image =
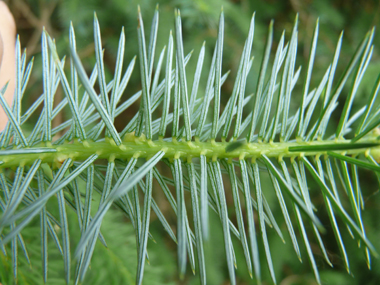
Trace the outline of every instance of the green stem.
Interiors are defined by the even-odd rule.
[[[349,140],[342,139],[338,140],[303,142],[283,142],[261,143],[242,143],[235,147],[230,145],[234,143],[222,142],[176,141],[148,140],[144,137],[137,138],[133,135],[129,134],[124,139],[122,144],[117,146],[112,139],[107,139],[102,142],[81,141],[68,142],[57,146],[45,143],[29,148],[23,148],[15,150],[0,150],[0,169],[24,165],[31,165],[36,159],[40,159],[45,163],[56,163],[58,165],[68,158],[78,161],[84,160],[95,153],[102,159],[112,160],[116,158],[127,159],[134,157],[148,158],[154,155],[159,151],[162,150],[166,153],[164,157],[171,159],[184,158],[190,160],[203,154],[209,159],[215,160],[219,158],[236,159],[258,159],[263,153],[268,157],[281,159],[287,157],[310,156],[327,155],[328,152],[335,151],[348,155],[356,156],[362,154],[367,155],[370,153],[375,160],[380,160],[380,143],[376,137],[368,137],[363,139],[358,143],[353,143]],[[38,153],[32,152],[38,149]]]

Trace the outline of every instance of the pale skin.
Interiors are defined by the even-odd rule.
[[[9,106],[11,106],[14,93],[15,85],[15,51],[16,29],[16,25],[13,17],[6,4],[2,1],[0,1],[0,90],[9,81],[8,86],[6,91],[3,95]],[[0,132],[3,130],[8,120],[6,115],[1,106],[0,108]]]

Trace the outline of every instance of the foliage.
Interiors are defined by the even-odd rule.
[[[237,260],[244,260],[249,273],[260,283],[263,265],[267,264],[271,278],[275,282],[274,243],[267,234],[267,227],[273,228],[281,239],[291,243],[299,259],[310,261],[316,280],[320,282],[315,255],[314,243],[320,247],[320,253],[327,264],[331,262],[320,233],[324,228],[314,212],[322,207],[327,214],[345,267],[350,272],[348,241],[342,237],[344,225],[365,252],[367,263],[371,262],[370,253],[377,255],[364,230],[362,214],[364,202],[359,180],[359,168],[367,169],[373,174],[378,172],[379,147],[376,130],[379,120],[376,97],[379,86],[378,79],[368,102],[355,109],[353,103],[373,52],[373,30],[368,32],[340,77],[337,71],[342,37],[338,41],[332,63],[321,76],[315,75],[314,64],[319,25],[316,25],[302,84],[297,85],[301,71],[296,68],[297,38],[297,18],[288,44],[282,34],[272,59],[273,23],[269,27],[265,51],[261,65],[251,55],[255,24],[252,18],[231,94],[224,102],[220,92],[228,74],[224,74],[224,13],[221,14],[213,60],[205,61],[206,47],[202,45],[197,59],[194,53],[185,57],[188,48],[183,46],[181,16],[177,13],[174,38],[170,34],[167,46],[155,61],[156,45],[165,37],[157,37],[158,11],[154,14],[149,41],[145,42],[144,28],[140,13],[137,39],[142,90],[120,102],[131,76],[136,61],[133,57],[123,72],[125,40],[123,31],[118,44],[116,67],[111,81],[105,67],[99,26],[96,16],[94,23],[96,65],[89,79],[77,54],[74,28],[70,27],[70,77],[64,72],[65,58],[60,59],[54,40],[44,31],[42,38],[42,56],[43,94],[21,115],[21,101],[34,62],[26,63],[26,54],[21,54],[19,41],[17,49],[19,55],[16,97],[12,109],[2,102],[10,120],[1,137],[1,159],[2,215],[1,220],[3,253],[10,255],[13,265],[13,277],[17,279],[17,253],[20,249],[28,257],[23,228],[32,221],[40,229],[43,277],[47,281],[48,246],[52,237],[63,256],[66,282],[78,281],[85,276],[97,240],[106,244],[108,230],[100,229],[104,216],[114,204],[130,219],[135,232],[138,255],[137,283],[141,283],[146,259],[151,260],[152,256],[147,251],[148,238],[155,239],[149,227],[151,208],[178,248],[178,269],[181,277],[185,274],[187,261],[193,271],[199,272],[200,281],[204,284],[210,271],[204,249],[208,239],[213,239],[214,232],[209,230],[209,209],[214,210],[220,219],[229,277],[233,284]],[[162,189],[169,205],[177,215],[176,235],[153,196],[153,187]],[[114,126],[115,117],[140,99],[140,107],[120,132]],[[68,217],[71,210],[77,215],[80,232],[79,243],[73,236]],[[23,126],[43,102],[44,106],[31,132]],[[253,95],[248,94],[250,68],[256,68],[258,76]],[[65,107],[71,116],[57,126],[50,123]],[[308,188],[316,184],[321,191],[317,196],[323,198],[323,203],[314,204],[315,195]],[[52,105],[59,84],[63,87],[65,98]],[[284,236],[278,223],[279,216],[283,217],[290,239]],[[342,108],[337,108],[339,96],[346,91],[348,95]],[[76,264],[72,264],[70,246],[76,244]],[[47,208],[55,195],[59,212]],[[296,91],[301,93],[301,104],[293,106]],[[334,113],[340,113],[336,130],[332,118]],[[206,83],[200,84],[202,72],[208,75]],[[195,67],[194,72],[189,71],[187,65],[191,61]],[[228,199],[234,204],[234,209],[227,207]],[[293,208],[294,216],[287,211],[290,204]],[[98,207],[94,205],[93,198],[100,201]],[[229,220],[233,211],[236,222]],[[98,91],[93,88],[96,80],[99,86]],[[298,244],[305,244],[306,252]]]

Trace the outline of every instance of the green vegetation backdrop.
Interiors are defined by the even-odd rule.
[[[125,26],[126,46],[125,67],[138,54],[137,35],[137,5],[141,5],[141,11],[146,24],[146,34],[149,35],[150,23],[158,1],[160,12],[160,20],[156,50],[160,51],[167,43],[168,31],[174,27],[174,8],[181,10],[185,54],[194,48],[194,54],[198,54],[203,42],[206,41],[205,66],[209,66],[218,30],[218,21],[222,5],[225,13],[225,39],[223,63],[223,71],[231,70],[232,74],[236,75],[252,14],[256,11],[254,49],[255,62],[249,75],[255,80],[248,80],[246,89],[253,92],[256,84],[270,20],[274,19],[274,32],[273,55],[278,44],[282,31],[286,30],[286,39],[290,38],[295,16],[299,14],[298,54],[297,63],[306,69],[314,27],[318,16],[320,23],[319,40],[312,78],[321,78],[332,57],[340,32],[344,29],[344,37],[337,74],[342,73],[345,67],[342,63],[349,61],[356,47],[370,28],[380,24],[380,2],[376,0],[368,1],[346,0],[292,0],[288,1],[276,0],[238,0],[234,1],[218,0],[196,1],[180,0],[175,1],[91,0],[82,1],[72,0],[12,0],[7,2],[15,17],[21,40],[21,46],[27,48],[27,57],[35,56],[35,63],[23,104],[30,106],[42,93],[41,34],[43,25],[51,37],[55,38],[58,54],[69,54],[69,29],[71,20],[76,30],[78,55],[89,72],[95,61],[93,33],[93,19],[95,10],[100,23],[107,80],[114,70],[121,26]],[[134,284],[136,271],[136,242],[132,226],[117,210],[111,210],[103,223],[102,231],[109,246],[108,250],[98,243],[84,284]],[[350,264],[354,279],[347,274],[331,229],[326,226],[325,244],[334,268],[330,268],[323,259],[316,244],[311,243],[323,284],[380,284],[380,260],[372,260],[372,271],[368,270],[363,252],[357,249],[356,242],[350,239],[347,231],[342,234],[350,253]],[[152,213],[150,230],[156,242],[149,241],[149,265],[145,266],[144,284],[199,284],[199,278],[192,275],[189,268],[184,280],[179,282],[176,262],[176,246],[164,230],[156,216]],[[270,229],[268,238],[273,256],[274,267],[279,284],[313,284],[315,280],[309,262],[299,263],[288,236],[284,235],[287,245],[283,245],[279,237]],[[217,216],[210,215],[210,239],[205,245],[208,284],[228,284],[228,272],[225,258],[222,229]],[[380,247],[380,198],[376,177],[369,172],[362,172],[368,178],[362,187],[365,209],[363,216],[368,238],[378,251]],[[30,247],[31,268],[21,256],[19,262],[19,284],[41,284],[42,278],[38,222],[35,227],[28,227],[24,232],[24,238]],[[376,32],[374,40],[375,47],[371,62],[356,97],[356,102],[367,100],[380,69],[380,36]],[[49,284],[64,284],[63,261],[53,243],[49,248]],[[244,263],[244,252],[236,245],[237,284],[252,284]],[[176,218],[171,212],[167,200],[153,190],[153,195],[171,225],[175,228]],[[4,284],[10,284],[12,276],[11,262],[3,257],[0,261],[0,281]],[[75,214],[68,211],[68,217],[73,249],[80,237]],[[115,120],[115,126],[120,132],[136,112],[137,104],[134,110],[129,109]],[[141,89],[140,73],[135,69],[128,86],[128,93],[132,94]],[[221,107],[225,106],[228,98],[222,95],[232,93],[235,76],[227,78],[222,88]],[[314,184],[309,184],[311,199],[317,208],[324,203],[319,191],[313,191]],[[271,207],[282,231],[286,231],[280,208]],[[317,214],[325,226],[329,224],[328,216],[324,210]],[[187,67],[188,75],[194,74],[197,62],[193,59]],[[199,88],[205,89],[208,72],[203,72]],[[233,206],[231,189],[226,188],[227,204]],[[55,118],[54,127],[65,120],[65,112]],[[278,205],[273,191],[273,196],[266,196],[270,205]],[[263,269],[264,284],[269,283],[270,277],[269,271]],[[47,205],[51,212],[58,211],[52,203]],[[232,206],[228,215],[236,223]],[[263,187],[271,182],[262,180]],[[64,96],[61,89],[56,96]],[[301,254],[306,255],[302,245]],[[193,79],[189,77],[189,86]]]

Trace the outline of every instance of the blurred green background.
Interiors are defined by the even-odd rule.
[[[194,55],[188,66],[189,87],[192,82],[192,75],[202,43],[206,40],[206,55],[200,88],[204,90],[217,33],[217,24],[222,5],[225,13],[225,39],[223,63],[223,72],[232,71],[223,87],[222,104],[226,102],[232,90],[236,73],[252,14],[256,11],[255,32],[252,54],[255,58],[247,88],[249,94],[254,91],[270,20],[275,19],[274,52],[283,30],[286,30],[286,40],[289,40],[295,17],[299,13],[298,55],[296,66],[302,65],[301,80],[305,75],[311,40],[316,20],[320,19],[319,40],[313,74],[312,89],[321,78],[332,59],[340,32],[344,29],[344,38],[336,78],[344,70],[357,46],[368,30],[380,23],[380,0],[361,1],[353,0],[268,0],[237,0],[233,1],[219,0],[136,1],[132,0],[12,0],[6,1],[14,15],[23,48],[27,48],[28,58],[35,57],[34,69],[24,101],[25,106],[30,105],[42,93],[40,43],[41,32],[43,25],[50,35],[55,38],[60,55],[69,54],[68,30],[71,20],[76,31],[78,52],[88,71],[92,69],[95,60],[93,38],[93,18],[95,10],[100,23],[106,71],[110,80],[115,65],[117,48],[122,25],[126,34],[126,52],[124,68],[137,53],[137,5],[140,5],[145,23],[145,33],[149,36],[151,19],[158,2],[160,13],[160,22],[156,58],[167,43],[169,32],[174,23],[174,9],[179,7],[182,17],[185,54],[194,49]],[[109,245],[109,250],[98,244],[85,284],[134,284],[136,267],[136,249],[133,227],[114,209],[104,222],[103,232]],[[335,242],[318,189],[310,188],[314,204],[322,210],[317,214],[328,229],[324,239],[335,269],[330,268],[322,259],[317,245],[311,241],[323,284],[380,284],[380,261],[374,259],[371,272],[367,268],[362,250],[358,250],[356,244],[342,226],[342,232],[348,251],[353,278],[347,274]],[[144,284],[198,284],[198,277],[192,275],[190,268],[184,281],[179,281],[176,266],[176,247],[165,232],[156,217],[152,215],[151,232],[157,243],[149,242],[150,266],[146,266]],[[305,249],[301,252],[305,262],[300,264],[292,248],[290,240],[284,246],[273,230],[268,230],[271,249],[278,284],[315,284],[313,273],[308,263]],[[212,237],[205,246],[209,284],[229,284],[224,253],[223,237],[218,217],[210,216]],[[369,238],[380,251],[380,201],[376,179],[370,173],[363,172],[366,181],[362,186],[366,207],[363,217]],[[39,230],[27,227],[25,238],[31,248],[32,269],[20,258],[21,284],[42,284],[42,272],[40,268]],[[376,33],[374,41],[375,47],[373,57],[356,99],[360,106],[365,104],[380,69],[380,36]],[[63,264],[53,244],[49,261],[49,284],[63,284]],[[237,272],[238,284],[254,284],[247,272],[242,251],[236,241]],[[268,184],[266,197],[286,238],[287,237],[285,224],[271,185]],[[123,99],[141,89],[139,68],[137,63]],[[176,220],[167,203],[158,193],[154,193],[161,209],[174,229]],[[133,109],[122,114],[116,122],[117,130],[122,130],[126,123],[135,113]],[[71,212],[73,250],[80,234],[75,222],[75,214]],[[270,275],[262,258],[264,284],[270,284]],[[229,214],[234,222],[234,212],[231,192],[227,194],[228,203],[232,206]],[[56,125],[68,118],[63,111],[55,120]],[[56,102],[65,95],[58,89]],[[0,271],[5,277],[8,269],[5,265]],[[303,90],[300,84],[295,90]]]

